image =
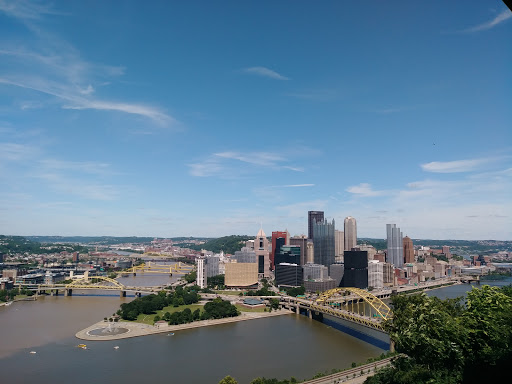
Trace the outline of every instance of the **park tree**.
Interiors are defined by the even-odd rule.
[[[219,380],[219,384],[237,384],[237,381],[235,379],[228,375],[220,381]]]

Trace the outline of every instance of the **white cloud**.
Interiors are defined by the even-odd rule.
[[[346,191],[355,195],[364,196],[364,197],[379,196],[385,193],[382,191],[374,191],[369,183],[362,183],[360,184],[355,186],[351,186],[346,189]]]
[[[282,75],[272,70],[265,67],[256,66],[258,67],[254,67],[244,68],[243,72],[263,77],[265,77],[278,80],[289,80],[289,78]]]
[[[511,18],[512,18],[512,13],[509,9],[505,9],[493,19],[492,20],[478,25],[474,27],[469,28],[462,31],[460,32],[466,32],[468,33],[481,31],[490,29],[502,23]]]
[[[244,153],[244,154],[237,152],[222,152],[220,153],[215,153],[214,156],[215,156],[227,159],[239,160],[239,161],[255,165],[268,166],[275,166],[277,163],[286,160],[280,155],[267,152],[260,152]]]
[[[33,20],[40,19],[43,15],[48,14],[58,14],[53,10],[51,9],[51,5],[42,3],[37,1],[17,0],[0,0],[0,11],[8,15],[22,20],[29,19]]]
[[[442,173],[448,173],[469,172],[474,171],[480,169],[484,165],[497,160],[498,159],[486,158],[481,158],[479,159],[470,159],[453,161],[445,162],[433,162],[421,164],[421,168],[427,172]]]

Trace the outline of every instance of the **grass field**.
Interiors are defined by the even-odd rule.
[[[239,296],[242,291],[238,291],[224,290],[216,290],[215,293],[219,294],[228,295]]]
[[[235,305],[238,310],[242,312],[264,312],[265,307],[255,308],[250,308],[244,307],[244,306],[240,304],[237,304]]]

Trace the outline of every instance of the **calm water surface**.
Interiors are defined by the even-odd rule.
[[[236,378],[239,383],[248,383],[257,376],[284,378],[292,376],[303,379],[312,377],[315,373],[332,369],[349,367],[352,362],[359,362],[380,354],[383,350],[303,316],[290,315],[178,332],[173,336],[157,335],[107,342],[86,342],[88,349],[84,350],[75,347],[80,341],[73,336],[76,332],[115,312],[121,303],[133,300],[116,296],[44,297],[34,302],[19,302],[7,307],[0,307],[0,367],[2,382],[17,383],[40,383],[61,382],[72,377],[74,383],[108,382],[121,383],[139,383],[144,380],[162,381],[177,383],[215,383],[228,374]],[[459,285],[427,292],[442,298],[462,296],[472,287],[468,285]],[[156,277],[138,276],[132,285],[139,285]],[[512,283],[512,278],[496,282],[489,282],[490,285],[506,285]]]

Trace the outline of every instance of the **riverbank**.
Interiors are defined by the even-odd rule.
[[[293,313],[287,310],[277,310],[272,312],[242,312],[239,316],[220,319],[197,321],[191,323],[176,325],[161,324],[151,325],[133,322],[123,322],[113,323],[115,328],[123,328],[127,330],[124,333],[110,334],[108,332],[98,335],[92,333],[92,331],[108,328],[109,322],[101,321],[91,326],[76,333],[76,337],[81,340],[98,341],[105,341],[122,339],[164,333],[172,333],[182,330],[237,322],[284,315]]]

